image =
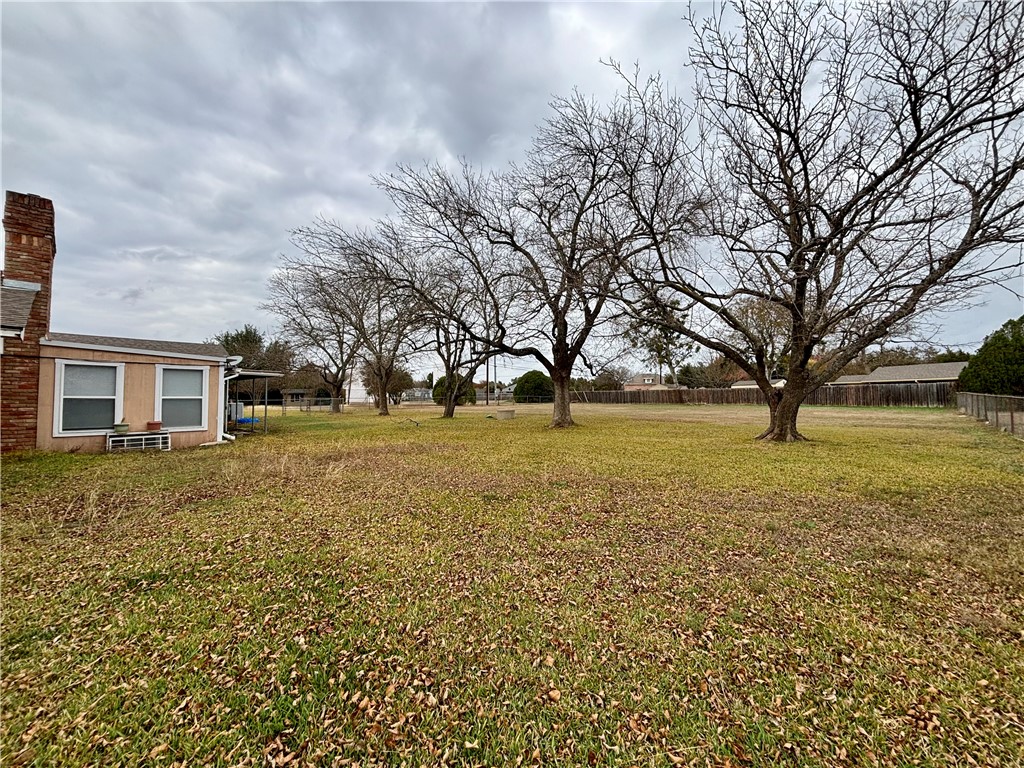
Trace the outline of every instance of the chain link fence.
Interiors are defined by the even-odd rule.
[[[957,406],[959,411],[991,426],[1024,440],[1024,397],[970,393],[957,393]]]

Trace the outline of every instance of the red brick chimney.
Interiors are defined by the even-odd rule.
[[[38,196],[7,191],[3,221],[5,235],[4,268],[2,274],[3,327],[2,354],[0,361],[0,448],[3,452],[34,448],[36,444],[36,425],[38,413],[39,365],[40,340],[48,333],[49,327],[53,261],[56,253],[53,202]]]

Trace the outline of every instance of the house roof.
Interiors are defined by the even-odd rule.
[[[48,337],[50,341],[92,347],[101,347],[173,355],[184,355],[217,358],[225,358],[229,355],[222,345],[215,343],[199,343],[100,336],[62,333],[50,333]]]
[[[760,386],[754,380],[739,380],[732,384],[730,388],[756,388]],[[781,386],[786,383],[786,379],[782,378],[774,378],[770,380],[770,384],[774,387]]]
[[[271,371],[252,369],[236,369],[234,378],[231,380],[239,381],[278,378],[282,378],[284,373],[276,371]]]
[[[827,383],[832,385],[855,384],[863,383],[866,375],[860,374],[848,374],[840,376],[836,379]]]
[[[659,374],[655,373],[639,373],[630,378],[626,383],[629,384],[646,384],[645,379],[652,379],[659,382]]]
[[[952,381],[957,379],[961,371],[967,366],[967,361],[955,362],[920,364],[893,366],[881,366],[862,378],[862,383],[880,383],[930,381]]]
[[[4,285],[0,291],[0,325],[9,328],[24,329],[26,325],[38,290],[34,290]]]

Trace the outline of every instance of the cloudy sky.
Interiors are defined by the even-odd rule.
[[[484,167],[496,167],[520,156],[553,97],[577,88],[597,96],[611,95],[617,80],[600,60],[635,61],[681,85],[687,40],[684,3],[82,3],[5,3],[2,9],[3,188],[53,198],[58,221],[52,327],[57,331],[199,341],[248,322],[271,331],[274,320],[256,308],[280,253],[289,251],[288,232],[322,214],[350,225],[366,224],[389,209],[368,178],[399,163],[465,157]],[[940,341],[971,345],[1024,308],[1006,291],[992,291],[987,307],[946,317]]]

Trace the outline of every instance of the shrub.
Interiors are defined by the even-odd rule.
[[[473,382],[469,379],[463,379],[456,405],[460,406],[476,403],[476,394]],[[435,404],[441,405],[444,403],[445,395],[448,386],[446,377],[442,376],[437,381],[432,391],[432,397]]]
[[[551,378],[539,371],[531,371],[518,378],[514,391],[514,398],[517,403],[532,402],[554,402],[554,387]]]
[[[992,394],[1024,396],[1024,315],[1015,320],[1009,320],[998,330],[987,336],[979,351],[971,358],[959,377],[958,384],[959,391]]]

